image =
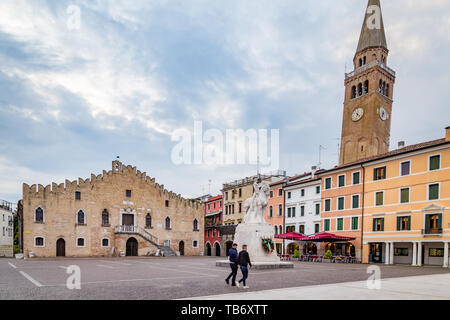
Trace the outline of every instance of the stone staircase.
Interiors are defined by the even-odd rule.
[[[158,244],[158,238],[154,236],[150,233],[144,229],[138,226],[131,226],[119,225],[121,226],[116,226],[115,231],[116,234],[126,234],[137,235],[139,236],[153,245],[158,249],[159,249],[163,256],[174,256],[176,255],[174,251],[169,247],[167,246],[163,246]]]
[[[175,252],[169,247],[165,246],[159,246],[158,249],[160,249],[163,256],[176,256]]]

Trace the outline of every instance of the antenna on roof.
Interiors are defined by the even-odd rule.
[[[319,145],[319,161],[318,165],[319,169],[322,163],[321,162],[321,154],[322,150],[327,150],[327,148],[321,145]]]

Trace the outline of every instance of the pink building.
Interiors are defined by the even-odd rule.
[[[218,228],[222,223],[222,215],[223,199],[222,194],[208,199],[205,203],[205,242],[204,247],[206,256],[220,256],[222,246],[220,233]]]

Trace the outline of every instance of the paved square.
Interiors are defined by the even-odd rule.
[[[178,299],[240,293],[243,289],[227,286],[223,280],[230,272],[229,268],[215,267],[216,257],[185,257],[143,258],[97,259],[76,259],[26,260],[0,259],[0,299],[169,299]],[[266,270],[250,270],[248,283],[250,292],[287,288],[308,287],[327,284],[329,285],[347,282],[364,281],[368,280],[367,265],[353,264],[335,264],[294,262],[294,269]],[[420,267],[379,265],[382,279],[441,274],[450,274],[450,270],[439,267]],[[81,270],[81,290],[68,290],[65,284],[69,276],[65,270],[72,265],[78,265]],[[276,299],[276,297],[266,297],[266,299]]]

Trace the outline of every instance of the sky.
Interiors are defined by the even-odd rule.
[[[337,164],[342,120],[345,71],[350,72],[367,4],[367,0],[278,0],[188,0],[71,0],[46,1],[42,0],[1,0],[0,9],[0,199],[16,202],[21,199],[22,183],[44,185],[89,177],[111,169],[111,163],[118,155],[123,163],[135,166],[169,190],[187,197],[195,197],[207,193],[218,194],[223,183],[255,174],[257,165],[176,165],[170,157],[175,144],[171,136],[178,128],[193,131],[195,121],[202,121],[204,129],[216,129],[224,133],[228,129],[279,129],[280,167],[290,175],[306,172],[319,163],[319,145],[326,147],[320,154],[321,168],[330,168]],[[444,137],[444,128],[450,125],[450,64],[450,0],[386,0],[381,2],[386,35],[390,52],[388,65],[397,72],[394,95],[391,135],[391,150],[402,140],[412,144]]]

